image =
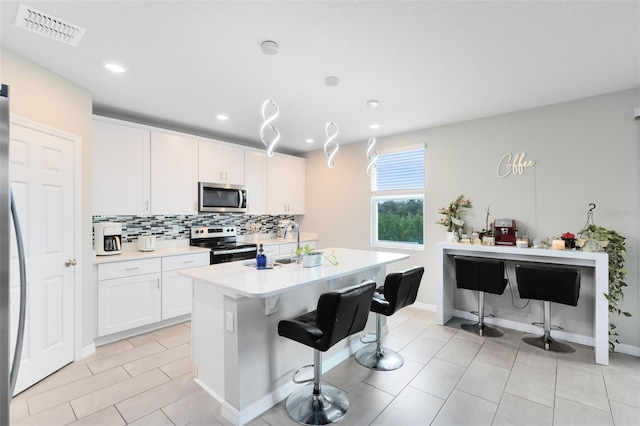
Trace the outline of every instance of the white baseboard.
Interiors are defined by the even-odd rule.
[[[83,359],[92,354],[96,352],[96,347],[95,343],[91,343],[91,344],[82,348],[80,354],[80,358],[78,359]]]
[[[640,347],[631,346],[631,345],[620,344],[616,344],[615,348],[615,352],[621,353],[638,357],[640,357]]]

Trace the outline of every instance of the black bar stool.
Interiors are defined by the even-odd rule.
[[[355,356],[357,361],[362,365],[370,369],[382,371],[388,371],[398,369],[403,365],[404,361],[400,354],[389,349],[381,347],[382,329],[381,316],[391,316],[398,310],[415,302],[422,277],[424,273],[424,267],[414,267],[404,271],[392,273],[386,276],[384,285],[376,289],[371,305],[371,311],[376,312],[376,336],[375,345],[370,345],[359,350]]]
[[[324,425],[339,421],[347,412],[349,405],[345,392],[326,384],[321,387],[322,377],[322,352],[324,352],[341,340],[364,329],[367,319],[376,283],[369,279],[360,284],[335,291],[321,294],[315,311],[310,312],[291,319],[279,321],[277,334],[314,348],[314,364],[303,367],[294,373],[294,382],[299,383],[313,382],[292,392],[287,398],[286,408],[291,418],[302,424],[311,425]],[[303,368],[314,367],[314,378],[302,381],[296,380],[296,376]]]
[[[570,268],[560,268],[518,264],[515,269],[520,297],[524,299],[543,300],[543,323],[533,323],[537,325],[542,325],[545,333],[541,336],[525,335],[522,339],[525,343],[554,352],[570,353],[575,352],[575,348],[567,342],[551,338],[550,334],[551,328],[562,329],[551,325],[550,318],[550,302],[568,305],[577,306],[580,288],[580,273],[578,269]]]
[[[494,259],[465,257],[455,256],[456,282],[457,288],[473,290],[478,292],[478,323],[462,323],[460,327],[464,330],[480,336],[491,337],[500,337],[504,333],[498,328],[487,325],[484,321],[484,299],[485,293],[499,294],[503,293],[508,281],[505,277],[505,271],[504,261]]]

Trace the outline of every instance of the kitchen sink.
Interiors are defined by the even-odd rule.
[[[275,263],[278,264],[286,264],[297,263],[298,259],[298,257],[285,257],[287,258],[275,259]]]

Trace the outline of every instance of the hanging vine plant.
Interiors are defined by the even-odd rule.
[[[615,231],[598,226],[593,223],[589,224],[589,216],[585,227],[579,234],[581,238],[580,245],[584,251],[605,251],[608,255],[608,268],[609,287],[608,294],[604,294],[608,301],[610,317],[609,324],[609,334],[610,338],[609,342],[610,350],[615,352],[615,344],[619,344],[618,335],[616,326],[611,320],[611,314],[622,315],[626,317],[631,317],[630,313],[622,310],[618,305],[623,301],[624,295],[623,289],[627,286],[625,279],[627,272],[624,268],[624,255],[626,254],[625,243],[625,238]],[[592,206],[591,213],[595,205]]]

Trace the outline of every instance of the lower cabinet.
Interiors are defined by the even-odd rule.
[[[97,320],[97,337],[124,331],[190,313],[192,305],[192,280],[177,274],[177,270],[209,265],[209,252],[107,263],[97,265],[97,305],[98,309]]]
[[[209,265],[210,261],[210,253],[202,253],[196,254],[162,257],[162,319],[167,319],[186,314],[190,314],[192,310],[192,279],[177,274],[177,270]]]

